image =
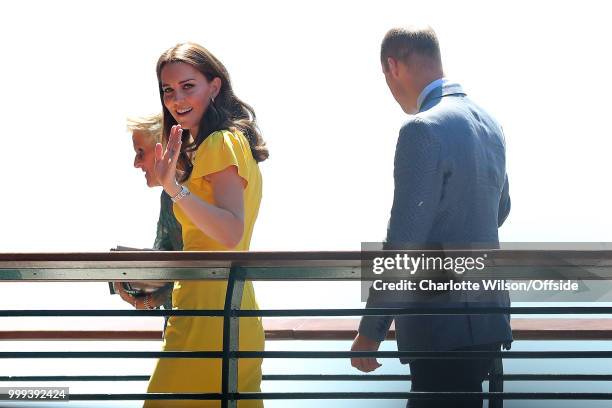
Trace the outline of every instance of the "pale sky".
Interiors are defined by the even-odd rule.
[[[154,65],[161,52],[181,41],[196,41],[210,50],[228,67],[236,94],[254,107],[271,156],[262,166],[264,194],[250,249],[255,250],[359,250],[361,242],[384,239],[393,192],[393,155],[398,132],[406,117],[388,91],[379,62],[379,44],[388,28],[411,24],[429,24],[438,32],[447,77],[462,84],[469,96],[491,112],[504,125],[513,211],[500,231],[501,241],[612,241],[610,177],[612,173],[610,115],[612,57],[609,51],[612,27],[606,0],[565,1],[529,0],[505,1],[338,1],[166,1],[150,0],[112,1],[23,0],[0,2],[0,119],[4,129],[0,133],[0,252],[49,251],[105,251],[119,244],[138,247],[152,246],[159,208],[159,189],[147,189],[142,172],[133,168],[132,140],[125,128],[126,116],[159,112],[160,108]],[[106,283],[0,283],[0,309],[129,309],[117,296],[109,296]],[[361,307],[358,282],[255,283],[260,308]],[[50,361],[44,362],[6,362],[2,375],[116,373],[116,362]],[[29,342],[27,349],[109,349],[158,348],[160,344]],[[75,319],[2,319],[0,325],[17,329],[75,329]],[[344,360],[322,364],[320,360],[291,362],[295,372],[324,372],[333,368],[356,374]],[[100,329],[134,323],[134,319],[95,318]],[[295,342],[290,345],[271,342],[266,347],[322,349],[331,345]],[[287,373],[283,361],[266,360],[265,373]],[[114,385],[113,392],[144,391],[145,383]],[[129,372],[150,373],[155,360],[141,360]],[[73,389],[95,393],[109,386],[81,383]],[[23,344],[2,341],[2,350],[22,350]],[[387,361],[384,367],[389,374],[400,372],[399,363]],[[161,318],[147,320],[161,328]]]
[[[216,2],[184,1],[173,4],[159,1],[100,2],[26,1],[0,3],[1,90],[0,113],[4,129],[0,136],[4,152],[0,165],[2,185],[0,251],[105,251],[118,244],[140,247],[152,246],[158,212],[159,189],[147,189],[142,172],[132,167],[133,155],[130,136],[125,129],[126,116],[160,111],[154,64],[163,51],[181,41],[195,41],[210,49],[228,68],[237,95],[254,107],[271,155],[261,166],[264,179],[264,195],[251,246],[251,250],[358,250],[362,241],[379,241],[384,238],[393,191],[392,164],[397,133],[406,118],[386,87],[378,57],[380,41],[389,27],[427,22],[438,32],[447,77],[461,83],[469,96],[491,112],[502,124],[506,133],[508,170],[513,209],[499,236],[506,241],[612,241],[609,182],[612,169],[608,100],[612,87],[607,74],[612,71],[609,43],[612,33],[606,1],[516,1],[503,3],[486,1],[403,1],[391,2],[318,1],[298,2],[222,1]],[[271,300],[264,288],[258,296],[262,306],[280,306],[289,299]],[[72,299],[76,307],[92,302],[86,295]],[[308,304],[308,294],[294,301]]]

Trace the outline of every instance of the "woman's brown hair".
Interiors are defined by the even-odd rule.
[[[161,55],[158,61],[156,70],[163,111],[163,141],[167,142],[172,126],[177,124],[176,120],[164,105],[163,100],[164,95],[161,82],[161,72],[166,64],[179,62],[188,64],[199,71],[210,81],[217,77],[221,79],[221,86],[218,94],[209,105],[201,119],[197,135],[190,135],[188,131],[183,131],[181,152],[178,159],[177,167],[181,172],[181,182],[188,179],[193,167],[189,157],[188,153],[197,150],[201,143],[213,132],[226,129],[241,131],[249,142],[254,159],[258,162],[266,160],[270,155],[256,123],[256,116],[252,107],[238,98],[234,93],[231,84],[229,74],[223,64],[206,49],[196,43],[183,43],[170,48]]]

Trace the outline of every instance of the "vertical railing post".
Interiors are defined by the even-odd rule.
[[[223,346],[222,369],[222,387],[221,391],[223,396],[221,403],[222,408],[237,408],[237,400],[230,398],[230,394],[234,394],[238,392],[238,359],[230,354],[239,350],[239,318],[235,315],[234,311],[239,310],[241,305],[245,280],[245,274],[241,267],[231,266],[229,275],[225,301],[223,323]]]
[[[493,365],[489,374],[489,392],[503,392],[503,361],[501,357],[493,359]],[[503,408],[504,400],[501,398],[489,398],[489,408]]]

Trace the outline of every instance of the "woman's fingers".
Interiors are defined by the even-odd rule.
[[[136,300],[133,296],[127,293],[123,287],[120,282],[114,282],[113,285],[116,293],[120,294],[121,299],[133,306],[136,307],[136,303],[135,305]]]
[[[156,143],[155,148],[155,161],[156,163],[162,161],[163,157],[163,148],[161,143]]]
[[[121,290],[120,283],[118,282],[113,282],[113,286],[115,293],[121,295]]]
[[[156,162],[163,162],[163,164],[170,166],[177,161],[180,153],[181,140],[182,132],[182,128],[178,125],[174,125],[171,129],[169,138],[166,147],[165,151],[161,151],[163,150],[160,144],[156,144],[155,156],[156,158]],[[157,147],[158,145],[161,147]]]
[[[166,160],[170,161],[170,163],[175,162],[178,158],[180,151],[182,133],[182,129],[180,125],[176,125],[172,127],[167,147],[166,154],[167,152]]]
[[[174,154],[171,161],[175,162],[177,161],[179,156],[182,142],[182,134],[183,130],[179,127],[177,131],[178,136],[177,137],[177,142],[176,142]]]
[[[176,125],[171,128],[169,138],[165,150],[161,144],[157,143],[155,146],[155,164],[154,169],[156,178],[158,183],[165,188],[176,183],[175,178],[176,165],[180,152],[181,145],[182,129],[180,125]]]
[[[125,290],[120,282],[114,282],[113,284],[115,291],[115,292],[119,294],[121,298],[125,300],[125,296],[129,296]]]
[[[183,130],[180,125],[176,125],[171,128],[169,137],[165,151],[160,143],[155,144],[155,159],[154,170],[157,181],[164,189],[172,188],[173,189],[176,184],[176,166],[180,152],[182,141],[181,139]]]
[[[162,166],[163,168],[163,155],[164,157],[163,148],[160,142],[155,145],[155,152],[154,159],[155,157],[154,174],[158,183],[162,186],[164,177]]]
[[[172,149],[176,143],[179,136],[178,131],[181,127],[178,125],[176,125],[171,128],[169,139],[168,142],[168,149]]]

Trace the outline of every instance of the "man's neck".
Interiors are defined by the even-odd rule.
[[[415,84],[416,95],[420,95],[425,89],[428,85],[435,81],[444,77],[444,73],[441,71],[434,72],[429,72],[425,73],[418,79],[418,83]]]
[[[417,98],[416,103],[416,107],[417,111],[420,111],[422,106],[426,99],[429,94],[435,89],[441,86],[443,86],[445,82],[445,78],[443,76],[432,80],[426,85],[422,89]]]

